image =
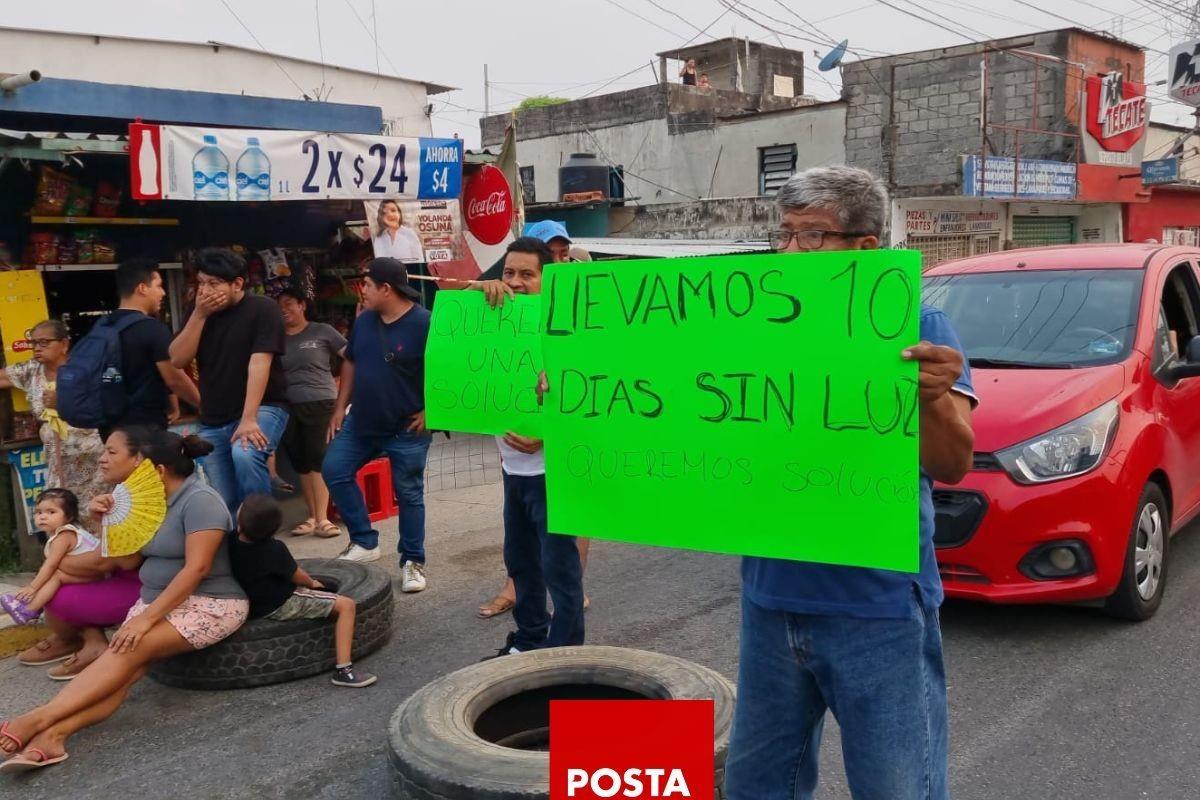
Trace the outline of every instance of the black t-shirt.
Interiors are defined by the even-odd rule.
[[[407,428],[413,415],[424,409],[424,387],[425,351],[431,318],[430,311],[419,305],[413,305],[403,316],[386,325],[377,312],[366,310],[354,322],[344,356],[354,364],[352,405],[350,413],[357,433],[364,436],[393,436]]]
[[[238,304],[210,316],[205,322],[197,353],[201,401],[200,418],[204,425],[221,426],[240,419],[245,402],[250,358],[255,353],[273,353],[268,382],[260,405],[286,406],[286,379],[280,357],[285,353],[286,339],[281,314],[275,302],[261,295],[246,294]]]
[[[250,617],[255,618],[267,615],[281,607],[291,596],[297,587],[291,580],[299,567],[285,544],[273,538],[255,543],[242,542],[235,531],[228,534],[230,562],[233,576],[245,591],[250,603]]]
[[[120,334],[123,383],[129,400],[128,409],[116,424],[137,425],[149,425],[165,429],[167,424],[169,392],[157,367],[158,362],[169,361],[169,348],[172,338],[169,329],[162,323],[136,310],[118,309],[111,314],[113,323],[134,315],[142,320],[132,324]]]

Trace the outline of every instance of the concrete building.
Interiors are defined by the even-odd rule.
[[[344,105],[374,106],[382,109],[382,133],[399,136],[431,136],[429,95],[450,91],[453,87],[314,62],[218,42],[198,43],[9,28],[0,28],[0,74],[38,70],[47,78],[154,88],[296,100],[321,100]]]
[[[1132,88],[1143,81],[1144,55],[1137,46],[1077,29],[1070,29],[860,61],[843,66],[844,98],[847,104],[846,153],[848,163],[874,170],[886,180],[893,198],[891,242],[924,251],[927,266],[952,258],[995,251],[1008,245],[1026,246],[1087,241],[1122,241],[1122,203],[1135,201],[1136,182],[1119,180],[1120,159],[1133,158],[1133,150],[1092,155],[1082,100],[1101,76],[1116,74]]]
[[[664,81],[656,85],[527,110],[516,114],[517,156],[525,183],[535,188],[527,200],[540,204],[560,202],[559,168],[573,153],[592,153],[619,173],[616,186],[642,210],[662,204],[685,204],[713,198],[752,198],[772,194],[793,172],[813,166],[845,163],[846,105],[839,101],[822,103],[802,95],[803,54],[739,39],[726,39],[659,54]],[[686,213],[670,216],[674,224],[662,230],[648,218],[612,226],[613,233],[630,224],[645,237],[659,233],[685,238],[708,238],[703,216]],[[713,89],[680,85],[677,66],[688,58],[696,58],[698,73],[707,69]],[[481,120],[483,146],[499,146],[511,118],[507,115],[495,115]],[[763,237],[762,220],[752,216],[743,222],[725,220],[723,231],[755,229],[755,236]]]

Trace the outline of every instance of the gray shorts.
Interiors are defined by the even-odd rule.
[[[331,615],[337,598],[337,594],[305,588],[298,588],[284,604],[264,618],[280,621],[300,619],[324,619]]]

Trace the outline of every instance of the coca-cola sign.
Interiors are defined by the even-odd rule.
[[[482,244],[493,245],[501,243],[511,230],[514,216],[514,204],[508,182],[502,170],[490,165],[484,165],[467,178],[463,199],[464,213],[468,229]]]

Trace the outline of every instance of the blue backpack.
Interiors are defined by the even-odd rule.
[[[84,429],[93,429],[110,426],[118,422],[128,409],[129,399],[123,377],[120,334],[132,325],[151,319],[143,315],[129,314],[114,322],[111,315],[96,322],[90,331],[71,349],[67,363],[59,368],[56,379],[57,409],[60,416],[71,426]]]

